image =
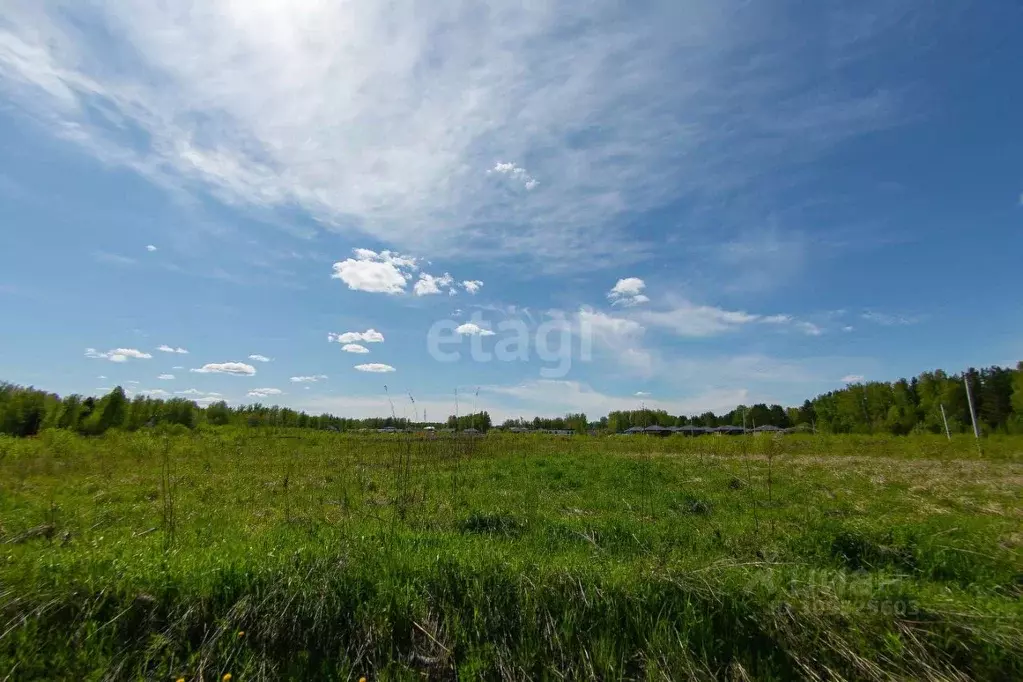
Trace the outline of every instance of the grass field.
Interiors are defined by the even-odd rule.
[[[1023,438],[988,438],[980,451],[973,439],[786,436],[681,438],[500,436],[445,438],[228,430],[111,434],[93,440],[55,431],[27,440],[0,441],[0,679],[233,679],[737,679],[1022,679],[1023,663]]]

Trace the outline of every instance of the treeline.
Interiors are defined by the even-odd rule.
[[[796,407],[760,404],[739,406],[726,414],[672,415],[662,410],[615,411],[591,423],[582,412],[555,418],[510,419],[501,426],[537,429],[571,429],[579,433],[594,429],[617,433],[634,426],[755,426],[800,427],[820,432],[874,434],[942,433],[946,424],[952,434],[972,430],[967,385],[982,433],[1023,433],[1023,361],[1014,369],[993,367],[950,375],[942,371],[925,372],[909,380],[858,383],[819,396]],[[86,435],[98,435],[110,429],[134,430],[165,424],[192,428],[203,425],[326,429],[340,431],[393,427],[401,429],[431,426],[486,431],[493,425],[488,411],[448,417],[445,423],[424,424],[397,417],[354,419],[325,414],[313,415],[283,407],[258,404],[232,407],[222,400],[204,406],[183,398],[162,399],[141,395],[130,398],[120,386],[103,397],[65,396],[0,382],[0,433],[22,437],[50,428],[71,430]]]
[[[979,430],[984,433],[1023,433],[1023,361],[1014,369],[993,367],[951,375],[940,370],[923,373],[909,380],[856,383],[803,402],[799,407],[759,404],[738,407],[722,416],[707,412],[696,416],[672,415],[662,410],[613,411],[601,423],[607,430],[618,432],[634,426],[695,426],[714,427],[727,425],[752,427],[770,425],[782,428],[801,427],[811,430],[832,433],[881,434],[943,433],[947,422],[949,433],[962,433],[972,430],[967,384],[977,418]]]
[[[534,417],[531,421],[523,418],[505,420],[500,427],[505,429],[512,428],[523,428],[535,430],[562,430],[569,429],[579,433],[584,433],[590,428],[599,428],[599,423],[589,423],[585,413],[574,413],[559,417],[550,418]]]

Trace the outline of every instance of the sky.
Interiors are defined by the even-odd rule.
[[[203,2],[5,0],[0,15],[0,379],[62,393],[99,394],[118,384],[131,393],[272,404],[346,416],[405,416],[439,421],[458,410],[486,409],[499,418],[653,407],[684,415],[760,402],[790,405],[859,380],[891,380],[930,369],[1015,364],[1023,355],[1023,137],[1020,133],[1023,5],[1009,0],[939,3],[928,1],[650,0],[634,3],[469,2],[222,0]]]

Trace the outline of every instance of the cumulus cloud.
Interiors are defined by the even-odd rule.
[[[160,380],[171,380],[175,379],[175,375],[167,373],[163,374],[159,374],[157,378]]]
[[[376,373],[383,373],[396,371],[394,367],[383,363],[368,363],[356,365],[354,368],[358,371]]]
[[[468,336],[491,336],[495,334],[493,331],[483,328],[472,322],[467,322],[456,327],[455,332],[458,334]]]
[[[359,344],[350,343],[342,346],[342,351],[350,353],[364,354],[370,352],[368,348]]]
[[[412,273],[417,267],[417,259],[386,251],[379,253],[366,249],[353,249],[355,257],[334,263],[332,278],[341,280],[353,290],[375,293],[399,294],[404,292],[407,283],[412,277]]]
[[[413,293],[418,296],[442,294],[446,292],[453,295],[455,293],[453,277],[447,273],[441,276],[437,277],[424,273],[420,273],[419,279],[415,284],[413,288]]]
[[[258,388],[250,390],[247,394],[248,397],[258,397],[262,398],[281,395],[284,392],[279,389],[275,388]]]
[[[613,288],[608,292],[607,297],[613,305],[631,306],[650,301],[648,297],[642,293],[646,285],[642,279],[635,277],[628,277],[630,278],[619,279]]]
[[[477,280],[466,280],[461,283],[463,288],[470,294],[476,294],[483,285],[483,281]]]
[[[208,363],[199,368],[190,369],[189,371],[195,373],[217,373],[230,374],[240,376],[251,376],[256,374],[256,370],[253,366],[239,362],[227,362],[223,363]]]
[[[311,375],[309,376],[296,376],[290,377],[290,381],[294,383],[314,383],[319,381],[328,379],[328,375]]]
[[[169,353],[184,354],[188,354],[189,351],[181,347],[173,347],[165,344],[158,346],[157,350],[161,352]]]
[[[147,395],[156,397],[160,397],[172,395],[168,391],[161,389],[158,388],[154,389],[142,389],[137,392],[142,395]]]
[[[259,362],[266,363],[271,362],[271,358],[258,354],[253,354],[248,356],[248,359]]]
[[[379,343],[384,341],[383,334],[371,328],[363,332],[328,333],[328,342],[335,342],[345,344],[361,342],[366,343]]]
[[[153,252],[157,251],[157,247],[151,244],[146,246],[146,250],[149,252]]]
[[[97,359],[105,359],[114,362],[121,363],[125,362],[129,359],[151,359],[152,355],[133,348],[119,348],[104,352],[100,352],[93,348],[87,348],[85,352],[86,357]]]
[[[488,174],[497,174],[507,176],[519,183],[527,190],[532,190],[538,185],[538,181],[528,174],[526,170],[518,166],[514,163],[506,162],[497,162],[495,166],[487,171]]]

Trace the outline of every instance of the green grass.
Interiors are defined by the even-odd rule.
[[[302,432],[209,431],[118,434],[89,439],[53,431],[31,440],[0,439],[0,676],[12,679],[221,679],[382,679],[792,679],[1023,678],[1023,438],[988,438],[980,451],[971,439],[838,437],[695,438],[489,436],[475,440]]]

